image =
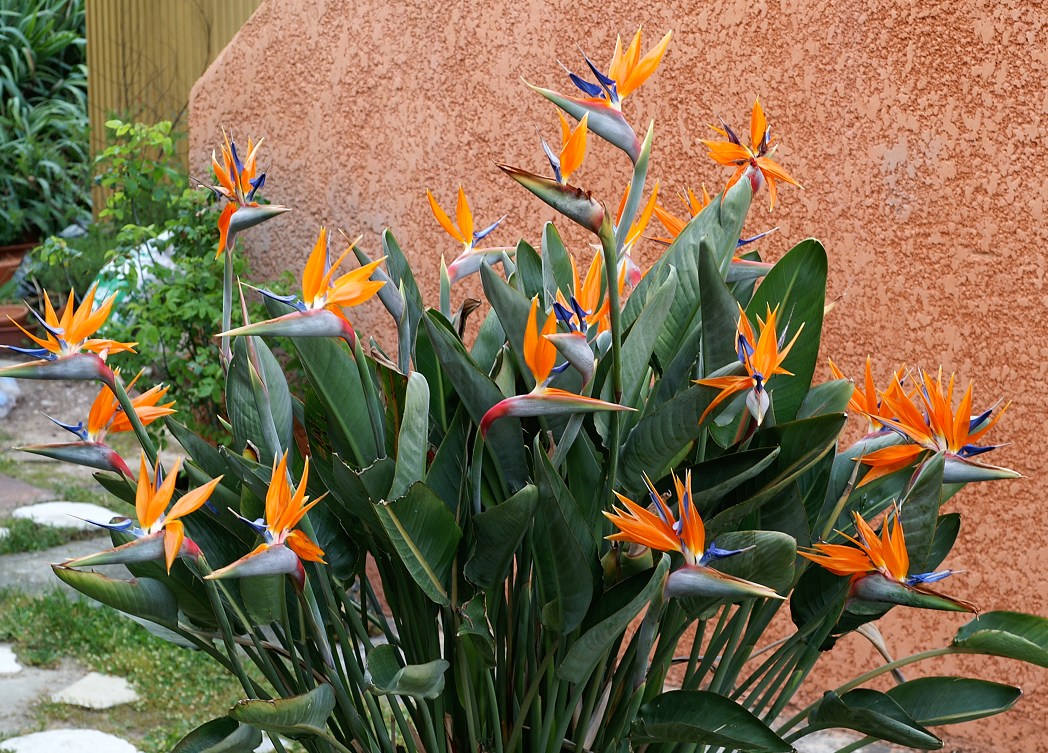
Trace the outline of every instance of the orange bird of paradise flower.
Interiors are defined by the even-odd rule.
[[[475,232],[473,216],[463,190],[460,185],[456,205],[456,223],[452,222],[448,215],[443,211],[428,188],[426,193],[433,215],[446,233],[464,246],[463,250],[447,268],[450,283],[478,272],[484,259],[493,264],[501,260],[504,252],[511,254],[516,250],[512,247],[495,247],[479,248],[475,245],[496,229],[505,216],[483,229]]]
[[[525,361],[535,381],[535,387],[530,393],[507,398],[492,406],[483,416],[480,426],[482,436],[486,437],[492,423],[500,418],[512,416],[519,417],[602,411],[622,411],[634,409],[547,386],[554,376],[564,371],[572,363],[568,361],[556,367],[558,347],[552,339],[557,331],[557,319],[554,313],[548,313],[540,329],[539,320],[538,300],[536,296],[532,301],[526,326],[523,346]],[[592,372],[593,353],[584,337],[581,344],[588,352],[588,358]]]
[[[669,575],[666,585],[666,596],[703,596],[783,598],[770,588],[722,573],[708,566],[712,561],[738,555],[747,549],[731,550],[717,548],[715,542],[705,547],[705,527],[693,504],[691,492],[691,473],[689,469],[683,481],[674,474],[673,480],[678,502],[679,520],[659,494],[645,473],[644,478],[651,501],[648,510],[617,491],[616,495],[623,507],[604,514],[619,530],[605,538],[613,541],[628,542],[665,552],[678,552],[684,556],[685,566]]]
[[[263,289],[263,295],[294,307],[297,311],[262,322],[251,324],[222,333],[220,337],[246,335],[286,336],[290,337],[313,336],[345,337],[353,346],[356,334],[341,308],[356,306],[368,300],[382,288],[385,282],[370,279],[386,256],[332,279],[336,270],[359,239],[351,244],[334,263],[330,263],[326,229],[322,228],[303,272],[301,299],[294,295],[282,296]]]
[[[12,346],[4,346],[11,350],[49,360],[67,357],[85,351],[98,354],[104,363],[109,354],[123,352],[134,352],[133,348],[138,343],[122,343],[107,339],[95,339],[91,337],[108,319],[116,294],[104,300],[97,309],[93,309],[97,284],[92,286],[79,305],[75,305],[73,292],[71,291],[61,319],[57,316],[48,295],[44,293],[45,314],[43,318],[30,309],[47,332],[47,340],[38,338],[21,326],[15,323],[22,332],[40,347],[36,348],[24,348]]]
[[[865,416],[868,422],[868,434],[884,431],[885,427],[880,418],[893,418],[894,416],[884,401],[878,399],[878,393],[875,387],[871,369],[871,360],[868,355],[866,362],[864,382],[862,386],[855,384],[852,395],[849,400],[848,407],[849,411]],[[901,384],[901,380],[905,373],[905,366],[894,373],[895,380],[888,389],[893,392],[893,399],[903,399],[903,395],[896,392],[896,383]],[[831,358],[827,360],[834,379],[840,379],[847,380],[847,378],[833,362]]]
[[[555,155],[545,140],[541,139],[542,147],[551,166],[558,184],[565,185],[570,175],[581,166],[585,155],[588,130],[588,114],[584,116],[573,131],[563,114],[558,111],[562,135],[562,147],[560,153]]]
[[[746,375],[715,377],[695,381],[699,384],[722,390],[707,407],[700,420],[700,424],[716,406],[735,393],[748,389],[753,389],[746,401],[750,411],[760,426],[770,403],[766,383],[775,374],[793,375],[781,366],[803,329],[803,323],[792,339],[784,348],[786,332],[777,338],[776,327],[777,308],[767,310],[766,322],[758,318],[760,333],[759,339],[755,338],[753,330],[746,314],[740,304],[737,328],[737,353],[739,361],[746,369]]]
[[[119,518],[109,523],[89,521],[95,525],[134,536],[134,540],[119,547],[83,557],[65,563],[65,567],[79,567],[138,562],[164,559],[169,573],[176,558],[183,557],[194,559],[200,557],[201,551],[185,534],[184,524],[181,519],[197,510],[206,503],[222,477],[212,480],[201,486],[186,493],[167,509],[174,493],[181,457],[177,458],[173,469],[162,479],[159,464],[153,469],[142,452],[135,500],[137,523],[128,518]]]
[[[287,451],[279,461],[275,459],[265,505],[265,518],[252,521],[237,515],[263,538],[263,543],[251,552],[233,563],[206,576],[207,579],[237,578],[258,575],[292,574],[300,586],[304,584],[305,575],[301,560],[323,563],[324,552],[302,531],[295,528],[309,510],[321,500],[323,496],[307,504],[308,498],[305,494],[308,480],[309,462],[307,457],[301,481],[292,493],[287,474]]]
[[[90,467],[119,472],[133,479],[132,473],[118,453],[104,444],[108,435],[132,430],[131,422],[120,406],[111,388],[105,384],[92,404],[86,428],[82,420],[75,425],[64,423],[48,416],[55,424],[77,436],[80,441],[75,443],[34,445],[18,448],[27,452]],[[143,427],[164,416],[174,414],[174,401],[158,405],[168,391],[167,387],[158,385],[130,400]],[[141,376],[141,372],[127,387],[129,391]],[[119,379],[118,368],[113,379]]]
[[[709,156],[718,164],[735,166],[736,169],[725,188],[725,192],[744,176],[749,176],[754,195],[758,191],[764,179],[767,179],[772,207],[773,209],[777,193],[776,181],[780,180],[801,187],[780,165],[772,160],[776,147],[771,146],[773,138],[758,98],[754,103],[751,118],[751,147],[746,147],[729,127],[722,122],[723,129],[709,126],[724,137],[727,141],[702,141],[710,149]]]
[[[241,161],[234,141],[224,133],[224,143],[221,148],[223,161],[220,165],[214,150],[212,156],[212,166],[219,184],[215,186],[205,186],[227,200],[218,222],[220,237],[216,258],[232,245],[237,232],[256,225],[269,218],[290,210],[290,208],[278,205],[261,205],[255,201],[256,192],[264,186],[266,175],[265,171],[257,175],[257,152],[262,143],[262,139],[255,145],[249,137],[246,160]]]
[[[936,380],[931,379],[926,372],[920,370],[921,386],[917,391],[924,413],[906,396],[897,374],[889,391],[882,394],[883,411],[876,416],[865,412],[868,418],[875,418],[887,428],[901,435],[908,443],[883,448],[862,456],[862,463],[872,468],[862,480],[860,486],[907,467],[926,451],[945,453],[943,483],[960,483],[976,481],[1020,478],[1021,474],[1012,470],[982,463],[973,458],[1000,446],[980,446],[976,444],[996,423],[1007,407],[993,416],[993,408],[977,416],[971,416],[972,386],[970,382],[956,412],[952,407],[954,378],[951,374],[947,389],[943,388],[941,367]]]
[[[853,512],[856,537],[838,532],[853,545],[818,543],[807,551],[800,549],[798,554],[838,575],[851,577],[851,598],[950,611],[977,611],[973,605],[937,593],[926,588],[925,584],[939,581],[953,574],[952,570],[909,575],[910,562],[906,547],[904,533],[897,509],[893,510],[883,526],[880,538],[859,513]]]

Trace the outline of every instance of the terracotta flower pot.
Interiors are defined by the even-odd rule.
[[[25,326],[29,312],[28,307],[23,304],[10,304],[8,305],[0,305],[0,345],[26,346],[30,343],[23,333],[15,324]]]
[[[32,242],[6,246],[0,246],[0,285],[7,283],[13,276],[15,272],[21,263],[25,254],[40,244],[37,242]]]

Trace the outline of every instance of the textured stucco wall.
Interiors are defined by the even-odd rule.
[[[763,249],[773,259],[809,234],[824,240],[830,256],[830,296],[848,294],[827,320],[822,350],[855,375],[869,352],[879,380],[900,363],[957,371],[962,379],[976,378],[976,403],[981,409],[1002,396],[1014,402],[991,439],[1012,442],[993,457],[1032,478],[967,489],[950,506],[965,513],[961,537],[948,565],[970,571],[950,581],[948,591],[988,609],[1015,607],[1048,616],[1043,430],[1045,275],[1045,122],[1048,111],[1044,6],[1028,2],[897,0],[655,2],[646,5],[559,0],[514,3],[398,0],[268,0],[196,85],[191,100],[191,154],[200,174],[223,126],[266,138],[262,163],[270,167],[266,195],[296,210],[243,236],[262,277],[301,268],[322,223],[365,235],[366,249],[375,252],[380,229],[390,225],[413,262],[427,298],[435,302],[440,254],[455,255],[457,246],[436,226],[425,201],[427,186],[449,210],[459,182],[465,186],[479,225],[510,213],[491,241],[511,244],[522,234],[535,244],[550,211],[499,174],[491,159],[542,171],[535,126],[551,141],[558,137],[554,107],[525,89],[520,77],[567,92],[569,84],[555,61],[582,68],[574,41],[605,66],[617,33],[627,37],[643,21],[648,45],[670,28],[675,36],[659,72],[626,102],[626,114],[639,132],[655,117],[656,137],[651,176],[661,179],[667,207],[680,209],[671,193],[685,186],[719,188],[729,173],[709,161],[700,142],[716,113],[744,132],[752,98],[759,93],[781,147],[777,156],[807,190],[784,187],[773,214],[760,194],[746,230],[782,229]],[[1010,660],[937,659],[907,673],[971,674],[1021,683],[1027,695],[1007,716],[951,728],[974,743],[952,745],[954,750],[1048,751],[1048,674]],[[894,654],[944,645],[965,617],[896,609],[881,625]],[[622,154],[594,139],[577,181],[615,205],[629,174]],[[878,662],[861,638],[849,637],[816,672],[827,686]],[[359,327],[388,343],[389,318],[375,304],[351,315]],[[588,256],[582,235],[568,231],[569,248]],[[454,291],[455,298],[480,291],[475,277]],[[639,252],[649,262],[659,251],[650,243]]]

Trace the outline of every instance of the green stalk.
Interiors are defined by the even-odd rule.
[[[302,692],[309,689],[308,680],[303,674],[303,670],[297,658],[297,648],[295,645],[293,634],[290,623],[290,619],[287,608],[286,598],[281,593],[281,622],[285,637],[290,660],[292,664]]]
[[[212,608],[219,620],[220,626],[230,661],[233,665],[234,671],[249,698],[255,697],[252,685],[237,655],[236,648],[228,618],[213,580],[203,580]],[[210,574],[211,570],[202,555],[198,559],[198,565],[202,570],[206,570],[205,575]]]
[[[743,705],[756,715],[762,712],[774,693],[774,687],[777,687],[783,676],[793,671],[797,658],[798,650],[801,644],[794,643],[776,657],[774,662],[763,677],[750,694]],[[774,686],[772,690],[767,689]]]
[[[485,679],[486,690],[489,704],[495,715],[495,721],[493,734],[495,750],[495,753],[504,753],[503,742],[502,716],[499,706],[493,678],[491,671],[484,671],[483,675]]]
[[[731,658],[737,648],[742,635],[743,629],[752,609],[753,601],[749,599],[746,604],[740,606],[732,620],[732,627],[713,678],[708,689],[713,692],[721,694],[728,679],[729,669],[733,663]]]
[[[959,653],[967,653],[951,646],[930,650],[912,655],[881,666],[867,672],[853,679],[836,689],[835,693],[841,695],[881,675],[916,662],[941,656]],[[810,705],[784,723],[777,732],[781,735],[802,721],[819,702]]]
[[[601,242],[608,287],[608,294],[612,339],[612,364],[611,373],[614,402],[620,403],[622,395],[621,352],[621,316],[618,292],[617,252],[609,215],[605,212],[604,220],[598,234]],[[622,415],[621,411],[613,411],[610,417],[609,455],[607,481],[607,509],[611,509],[614,501],[614,490],[616,485],[620,446],[621,421]]]
[[[724,628],[731,610],[731,605],[722,608],[720,616],[708,643],[698,668],[691,677],[689,682],[683,688],[695,691],[716,660],[717,655],[727,637]]]
[[[459,659],[459,670],[462,676],[461,681],[461,687],[465,696],[463,705],[465,710],[467,731],[471,751],[479,750],[477,732],[477,722],[479,718],[479,710],[476,705],[476,701],[465,653],[465,648],[461,641],[457,641],[456,653]]]
[[[707,625],[707,620],[702,618],[697,625],[688,662],[682,683],[682,687],[688,687],[693,676],[696,670]]]
[[[788,650],[792,649],[797,642],[796,634],[788,637],[777,645],[775,652],[770,657],[748,676],[746,680],[737,687],[729,697],[735,700],[739,699],[755,683],[767,673],[772,670],[773,666],[778,663],[782,655]]]
[[[543,718],[540,735],[532,735],[533,743],[532,748],[539,753],[549,750],[548,749],[553,722],[559,709],[559,700],[565,689],[562,681],[555,677],[555,673],[550,673],[551,686],[548,698],[548,703]]]
[[[560,643],[559,636],[544,657],[536,672],[535,676],[522,701],[511,735],[505,746],[505,750],[511,753],[516,750],[517,744],[521,735],[525,719],[538,691],[543,678],[555,655]]]
[[[438,753],[444,749],[438,746],[438,740],[432,717],[426,700],[420,699],[417,705],[422,720],[421,729],[426,745],[426,749],[427,753],[433,752]],[[444,735],[442,733],[439,738],[443,740]]]
[[[137,439],[145,452],[150,463],[155,467],[158,461],[158,453],[135,410],[133,404],[119,378],[114,377],[113,383],[115,394],[121,407],[131,424]]]
[[[227,333],[231,328],[233,285],[233,273],[232,248],[235,244],[235,238],[227,238],[227,246],[224,252],[223,301],[222,316],[222,331]],[[230,344],[230,338],[227,336],[222,338],[221,350],[222,362],[225,370],[228,370],[232,355]]]
[[[359,376],[364,392],[371,425],[378,454],[378,458],[386,458],[385,445],[385,414],[381,407],[373,379],[367,365],[360,343],[360,338],[356,336],[354,344],[354,356]]]

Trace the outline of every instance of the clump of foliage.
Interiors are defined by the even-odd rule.
[[[217,227],[222,282],[219,343],[212,353],[224,376],[226,446],[215,447],[173,419],[166,423],[190,457],[166,468],[112,363],[127,363],[126,343],[92,337],[109,311],[77,313],[78,324],[42,342],[41,360],[0,371],[25,378],[95,379],[111,389],[143,448],[136,475],[98,440],[48,446],[50,456],[105,469],[95,477],[117,498],[136,505],[136,517],[105,522],[115,547],[55,566],[57,577],[83,593],[169,631],[236,675],[246,698],[178,743],[172,751],[252,750],[262,730],[297,738],[309,752],[520,753],[728,750],[788,752],[796,740],[831,726],[926,750],[944,744],[928,727],[982,718],[1011,709],[1022,691],[1004,683],[936,676],[900,681],[885,693],[860,686],[902,667],[949,653],[1005,656],[1048,667],[1048,619],[1012,611],[987,611],[962,626],[949,644],[892,661],[876,621],[896,607],[974,613],[974,605],[938,591],[962,521],[941,506],[967,483],[1020,478],[1016,471],[988,464],[982,439],[1004,411],[974,409],[972,387],[954,404],[954,380],[935,372],[899,370],[880,391],[868,370],[861,389],[835,371],[831,382],[814,384],[826,304],[828,257],[820,241],[804,239],[773,264],[740,249],[754,195],[795,181],[778,161],[764,109],[753,103],[748,146],[726,125],[706,144],[714,161],[735,171],[715,197],[687,195],[687,222],[660,208],[648,175],[655,123],[642,139],[623,115],[622,101],[656,70],[671,35],[641,57],[639,32],[624,53],[619,43],[606,75],[586,59],[598,83],[571,74],[585,99],[536,89],[561,111],[562,149],[542,143],[553,177],[498,164],[503,173],[592,235],[599,249],[584,277],[553,222],[512,246],[479,246],[500,223],[479,230],[461,187],[452,220],[430,193],[432,213],[461,251],[441,272],[438,300],[425,302],[407,256],[387,229],[378,262],[353,243],[333,261],[323,228],[302,273],[301,296],[264,290],[265,322],[236,306],[235,236],[288,210],[257,200],[266,175],[257,169],[257,146],[225,140],[212,193],[226,202]],[[875,642],[886,662],[832,690],[785,722],[779,717],[839,638],[854,632]],[[616,146],[630,160],[618,183],[628,186],[618,212],[568,181],[582,166],[590,132]],[[393,354],[358,333],[343,310],[378,295],[398,332]],[[472,344],[462,334],[475,300],[454,301],[454,281],[478,273],[489,308]],[[671,236],[650,269],[640,270],[631,253],[655,214]],[[288,337],[306,378],[291,381],[265,338]],[[136,580],[109,580],[89,568],[125,562]],[[868,432],[850,448],[839,443],[851,413]],[[793,630],[775,641],[768,627],[788,607]],[[361,266],[340,272],[351,252]],[[674,665],[680,687],[666,688]]]
[[[0,118],[0,246],[55,233],[71,223],[87,224],[90,206],[90,168],[86,98],[84,0],[0,0]]]

